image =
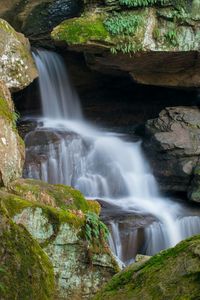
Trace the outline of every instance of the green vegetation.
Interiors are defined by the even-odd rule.
[[[115,35],[122,35],[120,34],[126,35],[130,35],[134,34],[140,25],[142,25],[142,19],[140,15],[136,15],[132,13],[128,13],[122,12],[124,13],[114,13],[112,17],[108,18],[104,21],[104,24],[107,30],[110,34]]]
[[[169,4],[170,1],[168,0],[119,0],[120,5],[124,5],[130,7],[144,7],[154,5],[156,4],[161,5]]]
[[[168,32],[164,34],[166,35],[164,35],[166,43],[169,43],[167,44],[174,46],[172,47],[176,47],[178,45],[177,34],[175,30],[168,30],[170,31],[166,31]]]
[[[99,300],[103,299],[114,300],[124,299],[128,300],[147,299],[154,299],[159,300],[167,298],[170,299],[197,299],[200,292],[199,280],[200,272],[200,259],[199,254],[200,236],[195,236],[180,243],[175,247],[161,252],[153,257],[145,263],[135,263],[128,267],[120,273],[114,276],[108,284],[97,295],[94,299]]]
[[[70,45],[87,43],[89,41],[106,41],[110,42],[110,38],[109,34],[105,28],[103,24],[103,21],[104,17],[100,15],[94,16],[96,15],[89,14],[87,15],[83,15],[82,17],[78,18],[70,19],[65,21],[55,28],[52,33],[52,37],[56,40],[61,40],[65,41]]]
[[[109,231],[107,227],[104,223],[100,221],[99,217],[95,213],[89,212],[87,213],[86,214],[85,233],[85,237],[89,244],[90,245],[95,245],[104,246],[105,242],[107,242]]]
[[[1,221],[0,224],[0,260],[1,264],[0,269],[0,291],[1,299],[9,300],[12,299],[22,299],[27,300],[32,299],[45,300],[49,300],[53,298],[54,290],[54,280],[53,267],[49,259],[39,245],[22,226],[18,226],[11,221],[3,210],[1,205],[0,214]]]

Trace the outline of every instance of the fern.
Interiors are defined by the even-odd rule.
[[[109,232],[108,228],[107,227],[104,223],[100,221],[98,215],[94,213],[90,212],[89,211],[86,215],[85,232],[85,237],[89,244],[102,244],[99,242],[106,242],[108,238]]]
[[[157,4],[166,5],[164,4],[169,4],[169,0],[119,0],[119,4],[122,5],[130,7],[144,7],[153,5]]]

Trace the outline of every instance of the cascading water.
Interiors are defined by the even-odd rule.
[[[160,250],[174,245],[187,236],[200,232],[200,218],[182,219],[182,209],[180,205],[160,196],[156,182],[145,159],[142,154],[140,142],[134,143],[126,140],[124,136],[98,130],[83,119],[78,97],[72,88],[67,75],[61,58],[55,53],[40,50],[33,53],[39,73],[39,82],[43,112],[43,117],[35,131],[30,132],[26,137],[27,153],[27,160],[24,176],[41,179],[51,183],[60,183],[70,185],[82,191],[86,197],[100,199],[108,204],[120,209],[122,215],[127,213],[149,215],[154,216],[154,221],[144,229],[144,253],[152,255]],[[123,252],[121,235],[118,223],[110,221],[111,230],[110,243],[112,249],[121,260],[128,261]],[[129,236],[128,250],[133,257],[135,253],[129,250],[136,247],[133,244],[138,233],[134,230]],[[40,140],[34,139],[39,134]]]

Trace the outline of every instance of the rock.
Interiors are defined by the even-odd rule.
[[[1,80],[5,82],[8,88],[12,91],[17,91],[22,89],[29,85],[37,76],[37,71],[32,57],[30,51],[30,46],[28,41],[22,34],[18,33],[4,20],[0,19],[0,33],[1,37],[0,46],[0,76]]]
[[[200,87],[200,78],[199,74],[200,66],[199,52],[198,51],[200,43],[200,18],[195,12],[198,5],[194,0],[190,6],[186,0],[180,3],[177,1],[169,1],[168,4],[157,5],[143,4],[144,8],[139,4],[126,4],[127,1],[117,1],[107,1],[103,4],[98,1],[89,1],[85,7],[84,13],[79,17],[67,20],[55,27],[52,33],[52,37],[58,45],[66,43],[69,49],[75,51],[83,52],[87,63],[91,69],[99,71],[103,73],[109,73],[119,75],[126,73],[132,77],[134,81],[144,84],[163,86],[184,87]]]
[[[119,300],[124,299],[128,300],[149,299],[161,300],[166,299],[198,299],[200,292],[199,278],[200,266],[200,236],[195,236],[180,243],[176,247],[161,252],[153,257],[143,264],[139,263],[135,263],[128,267],[123,271],[113,277],[109,283],[105,285],[93,299],[96,300],[106,299],[111,300]]]
[[[90,226],[87,220],[88,216],[96,216],[95,219],[100,225],[97,215],[93,212],[99,213],[100,207],[96,201],[86,201],[79,191],[76,191],[70,187],[59,185],[52,185],[36,180],[22,179],[9,184],[8,193],[0,190],[0,198],[15,223],[23,225],[29,232],[39,243],[49,257],[53,265],[56,281],[56,299],[90,299],[102,285],[110,279],[119,269],[118,265],[114,259],[107,246],[100,236],[90,244],[86,238],[86,223]]]
[[[53,46],[49,36],[52,29],[66,18],[77,16],[82,8],[82,0],[25,0],[15,0],[11,1],[1,0],[0,7],[0,17],[6,20],[17,30],[24,33],[31,41],[31,43],[35,45],[44,47],[44,45]]]
[[[196,107],[169,107],[160,112],[159,118],[147,121],[146,126],[146,135],[144,143],[144,148],[151,162],[155,175],[164,191],[177,192],[187,192],[190,186],[190,182],[193,175],[193,171],[199,160],[200,150],[200,142],[199,138],[200,132],[200,110]]]
[[[0,205],[0,241],[1,239],[0,248],[0,298],[5,300],[16,299],[30,299],[47,300],[54,299],[54,280],[53,267],[48,257],[39,245],[37,241],[34,240],[24,227],[16,225],[8,216],[6,211],[1,202]]]
[[[138,263],[138,262],[143,263],[147,261],[152,257],[150,256],[145,255],[137,254],[135,258],[135,262]]]
[[[9,91],[5,84],[0,81],[0,158],[1,156],[0,165],[0,185],[7,186],[10,181],[14,180],[22,175],[22,171],[23,167],[25,153],[24,152],[24,144],[20,137],[19,137],[18,133],[16,129],[16,123],[17,115],[14,110],[14,108]]]

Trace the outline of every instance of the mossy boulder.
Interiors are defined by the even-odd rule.
[[[9,218],[5,209],[0,202],[0,277],[0,298],[5,300],[16,299],[22,299],[27,300],[31,299],[46,300],[54,299],[54,278],[53,267],[49,259],[36,240],[35,241],[23,226],[17,225]]]
[[[200,43],[200,19],[198,13],[198,1],[138,1],[117,0],[113,1],[86,1],[85,10],[80,17],[64,21],[52,30],[52,37],[58,45],[66,43],[71,50],[80,51],[84,52],[88,65],[93,69],[103,72],[107,72],[119,74],[119,72],[127,72],[136,81],[140,83],[154,85],[182,87],[199,87],[200,83],[199,70],[200,62],[198,54]],[[96,26],[98,22],[98,31]]]
[[[108,281],[119,269],[118,265],[115,261],[106,243],[100,235],[90,243],[87,238],[87,218],[88,214],[99,213],[100,207],[95,201],[86,201],[79,191],[63,185],[52,185],[35,180],[21,179],[10,184],[7,190],[0,191],[0,200],[5,206],[10,216],[15,223],[23,225],[29,232],[33,238],[37,240],[49,257],[54,267],[54,271],[56,280],[56,291],[57,299],[70,299],[83,298],[90,299],[100,287],[104,283]],[[96,218],[98,224],[98,216]]]
[[[0,81],[0,158],[1,156],[0,165],[0,185],[7,186],[9,182],[21,176],[23,167],[25,153],[24,155],[24,144],[20,137],[19,137],[18,133],[16,129],[16,120],[17,116],[14,110],[13,102],[12,102],[10,93],[8,89],[4,83]]]
[[[128,300],[149,299],[159,300],[168,299],[198,299],[200,292],[199,278],[200,274],[200,236],[195,236],[182,242],[175,247],[161,252],[153,257],[145,263],[137,263],[133,264],[120,273],[114,276],[112,280],[92,299],[97,300],[105,299],[112,300],[119,300],[124,299]]]
[[[15,91],[20,90],[24,88],[30,84],[37,76],[37,72],[30,50],[30,46],[28,41],[22,34],[18,33],[4,20],[0,18],[0,34],[1,38],[0,45],[0,77],[2,81],[4,81],[7,86],[11,91]]]

